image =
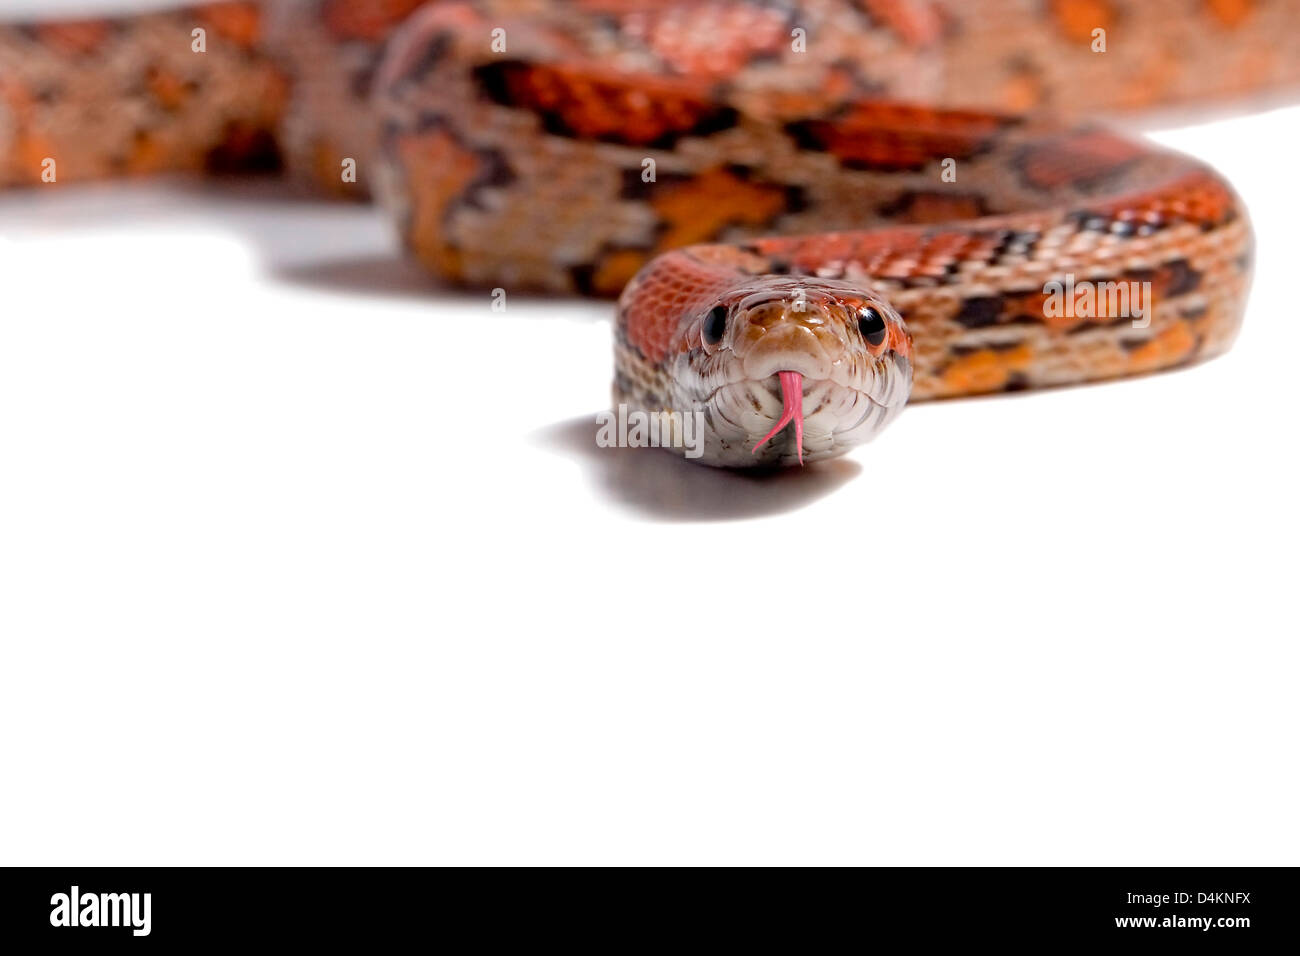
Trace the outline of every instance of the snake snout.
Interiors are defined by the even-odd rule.
[[[793,372],[813,381],[828,378],[832,371],[834,343],[826,343],[816,329],[801,321],[784,321],[770,328],[752,325],[747,329],[739,348],[746,378],[759,381],[773,377],[782,372]]]
[[[798,311],[768,307],[750,311],[748,323],[736,339],[746,377],[752,381],[776,384],[781,402],[781,411],[765,434],[754,444],[751,454],[758,455],[763,448],[789,425],[793,426],[788,444],[801,465],[804,460],[804,439],[805,417],[803,406],[805,382],[820,382],[830,377],[836,356],[842,352],[842,346],[820,312]]]

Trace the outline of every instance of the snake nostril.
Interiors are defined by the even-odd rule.
[[[746,324],[751,328],[760,333],[770,330],[780,324],[784,317],[784,308],[778,301],[750,307],[745,313]]]
[[[826,327],[828,323],[827,318],[820,309],[788,303],[773,303],[748,309],[744,314],[744,321],[748,328],[758,335],[780,331],[787,328],[796,328],[808,331],[818,331]]]

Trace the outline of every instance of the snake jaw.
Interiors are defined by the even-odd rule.
[[[756,455],[761,447],[793,420],[795,433],[796,447],[799,464],[803,466],[803,413],[802,409],[803,387],[803,377],[799,372],[789,371],[780,371],[778,376],[782,393],[783,408],[781,417],[767,434],[755,444],[752,454]]]
[[[836,380],[842,376],[819,378],[785,368],[762,380],[742,377],[718,386],[679,391],[670,399],[671,407],[699,409],[705,418],[705,454],[701,463],[725,467],[801,465],[836,456],[871,439],[903,409],[910,386],[910,372],[905,362],[891,370],[847,386]],[[782,429],[796,425],[788,441],[782,435]],[[787,383],[781,381],[783,371]]]

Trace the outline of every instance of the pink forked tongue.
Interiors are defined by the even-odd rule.
[[[759,448],[763,445],[793,420],[794,424],[797,452],[799,461],[802,466],[803,421],[802,408],[802,376],[799,372],[781,371],[778,375],[782,392],[783,408],[781,417],[771,430],[754,446],[753,453],[757,453]]]

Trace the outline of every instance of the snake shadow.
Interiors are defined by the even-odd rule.
[[[594,414],[558,423],[535,433],[538,444],[580,461],[593,483],[612,500],[648,519],[669,522],[701,522],[738,520],[795,511],[829,494],[862,472],[858,463],[842,458],[812,463],[804,467],[762,472],[705,467],[658,448],[601,448],[596,443],[597,423]]]
[[[434,295],[447,299],[482,300],[482,294],[475,296],[463,288],[450,286],[401,254],[389,253],[348,259],[344,258],[304,263],[272,263],[271,270],[276,279],[293,284],[344,294],[425,300]]]

